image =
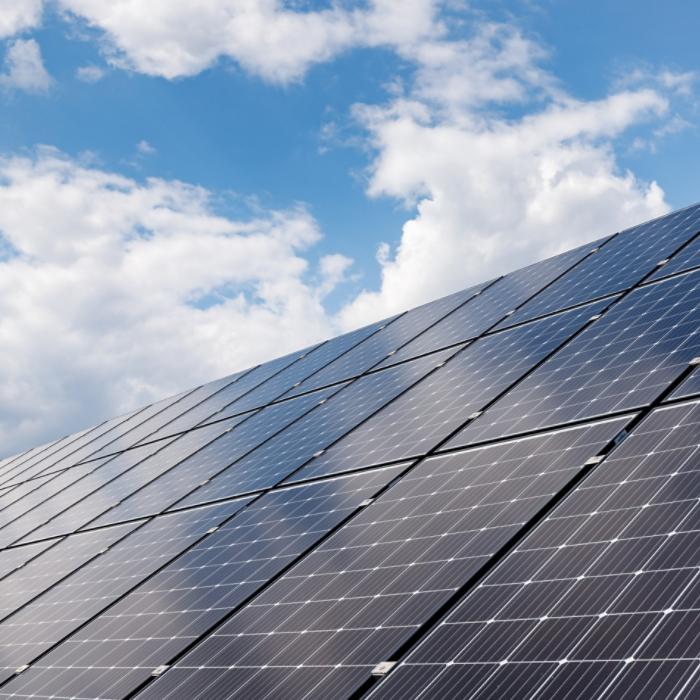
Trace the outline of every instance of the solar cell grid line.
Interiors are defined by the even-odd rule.
[[[486,699],[504,693],[513,698],[575,699],[696,697],[698,676],[683,688],[699,664],[698,625],[700,607],[700,403],[695,401],[654,409],[606,459],[430,634],[383,684],[373,700],[439,697],[452,685],[471,688],[459,697]],[[411,691],[401,681],[401,676],[412,679]]]
[[[341,388],[336,386],[264,408],[236,429],[226,433],[203,449],[128,497],[118,505],[89,523],[88,527],[96,527],[160,512],[172,506],[207,480],[212,478],[258,446],[264,441],[287,426],[336,392]],[[273,485],[278,479],[257,470],[251,473],[238,472],[240,492],[250,492],[267,488]]]
[[[259,366],[238,380],[187,411],[177,418],[141,440],[141,444],[183,431],[189,430],[196,426],[245,413],[268,402],[264,400],[264,387],[274,387],[276,381],[284,382],[284,377],[288,376],[287,372],[299,367],[305,367],[305,361],[315,355],[320,346],[313,346]],[[252,400],[244,405],[238,401],[250,396],[259,397],[261,401]],[[226,409],[231,405],[235,405],[239,408],[233,412]],[[328,343],[323,343],[321,348]]]
[[[411,310],[385,325],[381,330],[365,340],[285,394],[285,398],[362,374],[381,362],[426,329],[433,325],[455,309],[473,298],[476,292],[480,292],[495,281],[491,280]]]
[[[458,308],[405,346],[378,366],[383,367],[444,347],[478,337],[496,324],[507,314],[562,274],[600,245],[600,240],[580,248],[537,263],[504,276],[487,288],[479,296]]]
[[[37,474],[46,474],[56,472],[73,466],[89,459],[97,459],[98,455],[92,455],[105,444],[114,440],[120,435],[147,421],[152,417],[168,409],[171,405],[188,396],[193,391],[190,390],[138,410],[112,421],[107,421],[91,431],[82,438],[73,442],[64,449],[35,464],[30,468],[1,483],[10,483],[28,478]]]
[[[106,457],[94,462],[76,466],[65,471],[42,487],[42,492],[34,492],[31,496],[40,495],[43,501],[35,497],[30,500],[26,498],[18,502],[11,513],[14,517],[2,517],[4,513],[0,511],[0,522],[4,526],[0,530],[0,546],[7,546],[11,544],[71,533],[78,527],[56,527],[56,520],[63,521],[61,514],[110,481],[133,467],[165,446],[161,443],[131,450],[114,457]]]
[[[372,337],[385,325],[394,321],[398,316],[393,316],[352,332],[331,339],[304,357],[239,399],[224,408],[220,412],[209,417],[204,422],[209,422],[253,408],[266,405],[286,394],[288,390],[301,383],[310,375],[338,358],[343,356],[368,337]]]
[[[526,321],[580,303],[631,288],[655,269],[660,260],[669,258],[700,231],[700,205],[694,205],[687,208],[625,230],[616,235],[595,255],[583,261],[545,290],[541,292],[500,325],[500,327]]]
[[[665,401],[672,401],[678,399],[688,398],[700,394],[700,374],[696,368],[672,393]]]
[[[236,516],[207,539],[178,558],[61,644],[0,690],[0,697],[25,697],[123,698],[149,679],[153,670],[177,655],[311,548],[329,532],[355,514],[364,500],[374,495],[401,473],[404,465],[269,492]]]
[[[20,541],[24,542],[76,531],[148,483],[195,453],[242,420],[243,416],[238,418],[184,434],[180,437],[167,439],[128,450],[107,462],[104,467],[92,473],[76,487],[57,494],[46,522],[34,522],[31,530],[26,528]]]
[[[452,348],[379,372],[358,378],[336,393],[326,402],[316,407],[243,458],[177,503],[177,507],[185,507],[224,498],[255,488],[258,483],[270,484],[280,482],[399,395],[431,372],[460,348]]]
[[[504,545],[568,483],[580,473],[588,459],[606,446],[628,422],[629,416],[445,455],[434,456],[420,462],[372,503],[189,652],[143,694],[138,700],[177,700],[204,697],[213,700],[256,697],[257,686],[270,687],[266,700],[332,697],[337,700],[351,697],[377,663],[387,659]],[[240,673],[248,673],[248,683],[235,683]]]
[[[580,329],[609,302],[605,301],[578,308],[497,334],[481,338],[465,348],[442,367],[292,476],[290,481],[304,479],[426,454],[488,404]]]
[[[688,364],[700,351],[700,271],[671,278],[633,290],[521,382],[451,440],[449,446],[459,446],[611,413],[638,408],[649,404],[688,368]]]
[[[32,662],[160,570],[189,548],[205,540],[213,527],[217,528],[246,505],[249,499],[240,499],[227,503],[154,518],[147,522],[133,523],[69,536],[59,544],[87,538],[107,537],[112,533],[121,532],[128,535],[107,549],[0,624],[0,667],[7,667],[0,674],[0,683],[12,677],[14,670]],[[34,561],[41,562],[54,549]]]

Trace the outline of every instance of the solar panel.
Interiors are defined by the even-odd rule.
[[[122,453],[88,475],[74,486],[59,492],[52,501],[48,520],[41,522],[34,516],[31,521],[33,528],[25,528],[23,542],[74,532],[86,525],[106,511],[117,506],[123,500],[208,444],[227,430],[227,424],[223,423],[200,430],[190,432],[179,438],[166,440],[134,448]],[[226,423],[236,425],[235,420]]]
[[[700,518],[700,403],[692,402],[654,410],[628,438],[443,621],[384,683],[372,699],[445,697],[446,688],[460,684],[462,698],[630,698],[695,697],[698,662],[697,634]]]
[[[225,433],[215,441],[137,491],[89,525],[93,527],[158,513],[173,505],[207,480],[211,479],[273,435],[286,427],[337,391],[339,386],[266,407],[244,422],[236,429]],[[248,491],[269,487],[274,483],[259,473],[249,474],[247,480],[238,472],[241,483],[248,484],[242,488]]]
[[[603,306],[599,303],[566,312],[561,316],[548,318],[504,332],[482,338],[468,346],[438,370],[294,475],[295,480],[318,476],[425,454],[465,423],[476,412],[482,410],[494,399],[583,326]]]
[[[650,276],[650,280],[655,280],[685,271],[700,266],[700,239],[696,238],[688,243],[685,247],[666,262],[659,266],[657,271]]]
[[[684,371],[700,349],[700,272],[693,272],[634,290],[500,400],[453,439],[450,444],[456,446],[499,437],[648,405]]]
[[[334,442],[386,404],[428,374],[459,349],[455,348],[359,378],[258,448],[178,503],[178,507],[194,505],[215,500],[258,488],[260,484],[270,485],[283,479],[327,448]]]
[[[372,496],[401,472],[395,467],[268,493],[198,545],[191,549],[82,629],[2,689],[0,698],[17,694],[27,697],[71,697],[80,689],[90,688],[91,697],[110,698],[121,697],[136,689],[154,670],[188,645],[287,566],[333,528],[352,515],[366,498]]]
[[[565,308],[629,288],[655,269],[658,263],[673,256],[674,252],[700,231],[700,205],[695,205],[671,214],[631,228],[620,233],[603,246],[599,253],[585,260],[525,305],[506,321],[503,326],[523,322]]]
[[[376,333],[330,364],[301,383],[295,388],[287,392],[286,396],[290,396],[331,384],[352,377],[360,375],[391,355],[398,349],[458,307],[465,303],[494,281],[490,281],[419,307],[404,314],[384,326],[381,331]]]
[[[275,677],[275,689],[267,698],[294,700],[305,697],[309,672],[317,671],[312,697],[323,697],[322,690],[344,682],[336,697],[347,698],[369,676],[373,667],[390,656],[566,484],[578,475],[587,459],[603,448],[628,423],[626,419],[615,420],[482,448],[433,457],[421,463],[364,510],[174,666],[163,681],[173,691],[164,693],[157,680],[147,698],[193,698],[198,688],[207,688],[215,678],[234,688],[234,678],[244,670],[252,671],[248,682],[240,692],[242,697],[254,697],[259,683],[265,688],[269,676]]]
[[[497,281],[476,298],[463,305],[403,347],[394,355],[383,362],[380,367],[386,366],[460,342],[475,338],[493,326],[507,314],[583,258],[599,245],[600,240],[577,249],[543,261],[509,274]]]
[[[206,536],[208,530],[219,525],[246,504],[247,499],[160,517],[147,522],[132,523],[69,536],[12,576],[0,582],[0,588],[4,584],[13,605],[24,592],[16,593],[19,587],[31,586],[33,578],[44,585],[44,593],[5,619],[0,625],[0,679],[5,680],[13,675],[16,669],[28,664],[128,592],[189,547]],[[9,584],[18,575],[23,579],[13,587]]]

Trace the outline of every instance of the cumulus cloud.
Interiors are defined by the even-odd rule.
[[[0,74],[0,86],[10,90],[19,89],[29,92],[38,93],[46,92],[51,85],[52,81],[51,77],[44,67],[38,43],[33,39],[25,40],[17,39],[8,46],[4,62],[4,72]]]
[[[669,112],[669,96],[651,87],[621,90],[597,101],[579,101],[566,94],[553,76],[538,66],[543,50],[506,25],[482,24],[471,40],[432,42],[410,49],[416,65],[415,81],[408,92],[394,96],[386,105],[356,105],[355,114],[374,150],[367,190],[371,197],[392,197],[417,212],[403,227],[401,239],[394,251],[385,242],[377,252],[382,271],[381,289],[365,291],[344,308],[341,321],[346,328],[401,310],[518,268],[670,210],[657,183],[644,183],[617,165],[614,140],[632,126],[648,121],[656,123]],[[509,118],[501,111],[517,104],[520,114]],[[669,86],[675,89],[680,82],[667,77]]]
[[[316,223],[303,208],[255,213],[250,220],[236,221],[215,215],[208,191],[175,181],[151,179],[142,184],[124,177],[83,166],[52,149],[43,148],[33,157],[16,157],[0,160],[0,227],[2,246],[0,265],[0,366],[4,379],[0,387],[0,443],[6,453],[117,414],[197,384],[327,338],[334,330],[322,306],[323,297],[341,279],[349,260],[337,255],[323,259],[315,272],[301,254],[320,238]]]
[[[58,0],[62,8],[103,33],[105,50],[111,64],[151,75],[172,78],[194,75],[213,65],[222,57],[230,58],[246,70],[271,82],[284,83],[301,78],[311,65],[333,58],[341,52],[354,47],[404,44],[440,30],[434,19],[437,0],[371,0],[364,6],[347,9],[335,4],[331,8],[315,11],[298,11],[287,6],[280,0],[203,0],[197,3],[177,2],[167,0]]]
[[[4,38],[12,36],[22,31],[36,27],[40,22],[43,6],[42,0],[11,0],[11,2],[4,2],[0,4],[0,38]]]

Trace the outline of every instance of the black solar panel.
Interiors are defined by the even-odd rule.
[[[329,531],[357,510],[363,500],[372,496],[401,471],[396,467],[274,492],[264,496],[199,545],[191,549],[77,633],[0,691],[0,698],[18,694],[27,697],[74,697],[79,687],[90,687],[94,697],[107,698],[122,697],[148,679],[152,672],[193,641],[287,566]]]
[[[700,351],[700,272],[693,272],[634,290],[539,368],[453,439],[450,444],[455,446],[639,407],[647,405],[688,368],[688,364]]]
[[[0,623],[0,679],[11,677],[16,669],[32,661],[107,607],[205,535],[212,526],[216,527],[246,504],[247,499],[160,517],[144,524],[143,521],[72,535],[44,553],[18,572],[0,582],[0,586],[7,585],[8,608],[13,605],[16,611]],[[26,597],[25,588],[33,594],[32,603],[19,607]],[[20,576],[22,580],[11,586],[12,579]]]
[[[690,700],[700,695],[700,394],[700,204],[330,340],[197,388],[0,461],[0,699],[67,700],[521,700]]]
[[[447,688],[460,686],[461,698],[637,698],[694,697],[697,692],[698,634],[700,539],[700,404],[696,402],[655,410],[540,526],[433,631],[372,699],[450,697]]]
[[[563,316],[548,318],[501,333],[485,337],[468,346],[441,368],[301,470],[293,479],[302,479],[425,454],[467,421],[470,415],[480,410],[578,330],[603,307],[599,303],[566,312]]]
[[[493,326],[502,318],[582,259],[602,242],[598,241],[546,260],[505,276],[490,286],[481,294],[459,308],[383,362],[380,366],[385,366],[457,343],[474,338]]]
[[[602,247],[598,254],[587,259],[525,305],[502,325],[518,323],[580,303],[629,288],[653,271],[657,264],[673,255],[678,249],[700,231],[700,205],[696,205],[621,232]]]
[[[618,419],[591,426],[431,458],[423,462],[211,636],[173,668],[167,682],[174,690],[165,694],[154,685],[151,697],[187,699],[216,679],[234,677],[244,669],[253,670],[247,690],[253,696],[259,683],[265,686],[269,675],[279,682],[268,698],[296,700],[305,696],[310,669],[322,671],[314,681],[320,687],[331,687],[340,675],[344,680],[343,692],[336,697],[348,697],[378,663],[386,659],[539,510],[582,469],[585,462],[620,432],[628,420]]]

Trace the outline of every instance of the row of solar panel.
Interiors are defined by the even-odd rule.
[[[8,530],[9,541],[5,543],[22,541],[22,536],[16,536],[32,525],[36,533],[25,541],[73,531],[82,524],[76,524],[77,512],[65,518],[64,530],[36,530],[36,524],[30,516],[18,529],[13,525],[35,510],[45,518],[56,513],[62,513],[56,520],[62,518],[71,510],[80,511],[86,502],[85,494],[103,492],[94,499],[90,520],[95,520],[95,513],[104,513],[106,502],[112,494],[129,494],[147,482],[155,484],[160,480],[162,485],[168,483],[168,489],[155,488],[148,495],[146,489],[141,490],[141,507],[147,510],[141,512],[131,505],[115,516],[97,520],[93,524],[106,525],[132,518],[142,517],[160,511],[164,503],[171,504],[171,493],[179,490],[187,482],[192,492],[192,483],[187,481],[197,475],[201,478],[202,471],[190,464],[176,477],[174,471],[168,471],[166,480],[153,479],[154,467],[159,456],[172,447],[171,454],[198,455],[206,450],[201,447],[205,444],[216,445],[212,441],[217,434],[214,429],[231,430],[218,440],[223,440],[225,437],[232,436],[233,443],[223,448],[224,443],[218,443],[221,453],[226,453],[241,440],[241,431],[232,428],[240,422],[242,429],[246,425],[255,426],[254,419],[259,418],[257,429],[253,427],[243,437],[243,448],[265,433],[268,418],[261,419],[265,411],[277,410],[277,415],[289,417],[290,407],[296,404],[302,413],[293,413],[291,419],[295,427],[280,439],[269,440],[263,453],[254,460],[242,459],[235,470],[228,469],[224,472],[226,478],[213,487],[207,484],[202,498],[192,498],[180,502],[188,505],[266,488],[278,482],[296,468],[308,462],[309,451],[315,444],[331,444],[340,435],[348,433],[348,426],[356,425],[400,393],[401,398],[390,405],[394,413],[381,412],[376,414],[376,422],[374,418],[364,423],[359,431],[349,434],[350,439],[343,448],[347,454],[332,456],[333,449],[319,456],[306,467],[295,478],[324,476],[366,465],[367,466],[423,454],[443,442],[468,418],[467,410],[476,406],[486,407],[490,402],[496,401],[495,409],[512,395],[506,392],[501,401],[496,401],[505,390],[559,346],[566,342],[571,335],[578,333],[585,326],[585,330],[531,375],[519,388],[532,379],[536,379],[525,396],[538,396],[542,407],[536,424],[524,426],[526,431],[613,412],[624,411],[650,403],[669,383],[681,375],[689,359],[697,351],[697,341],[693,337],[697,324],[693,306],[698,295],[693,291],[697,288],[697,275],[684,275],[634,291],[611,309],[600,321],[590,322],[591,313],[596,314],[618,298],[616,297],[601,302],[520,326],[508,331],[485,337],[463,349],[456,347],[442,354],[406,363],[375,374],[367,375],[364,379],[345,385],[336,385],[324,392],[300,396],[299,398],[273,405],[259,412],[238,417],[209,428],[196,430],[178,439],[163,440],[159,443],[151,443],[109,459],[106,455],[98,460],[93,457],[91,462],[59,472],[58,469],[44,470],[44,476],[36,476],[27,482],[12,474],[4,483],[16,485],[0,494],[1,507],[12,515],[7,527],[12,524],[14,531]],[[370,608],[366,619],[372,623],[379,621],[379,608],[389,613],[389,618],[396,617],[398,610],[404,606],[405,619],[382,625],[356,629],[344,627],[326,629],[324,627],[300,630],[291,625],[288,637],[280,637],[276,628],[271,632],[260,633],[260,619],[254,619],[255,634],[270,638],[273,648],[260,648],[258,638],[241,632],[234,635],[250,651],[257,649],[256,654],[275,658],[285,649],[299,660],[295,663],[256,664],[256,663],[230,664],[225,668],[237,672],[235,687],[242,683],[242,677],[258,678],[254,681],[255,689],[278,687],[269,683],[283,683],[286,690],[297,682],[299,685],[320,694],[319,697],[330,697],[330,689],[336,687],[339,678],[364,679],[367,675],[366,663],[347,661],[348,655],[333,663],[316,663],[303,657],[302,646],[310,653],[323,656],[319,649],[335,649],[338,655],[349,649],[358,658],[374,658],[374,663],[381,650],[410,635],[426,620],[426,612],[431,612],[442,603],[448,594],[453,594],[459,585],[446,585],[468,579],[502,546],[521,529],[523,523],[530,518],[523,516],[523,511],[503,515],[503,522],[495,518],[495,526],[483,510],[479,515],[486,518],[487,526],[463,532],[488,533],[475,535],[474,547],[469,556],[453,556],[445,559],[420,559],[424,552],[415,544],[417,561],[409,561],[413,577],[416,581],[438,570],[436,563],[444,562],[446,570],[453,570],[452,575],[442,571],[439,577],[441,587],[434,584],[425,592],[431,594],[430,603],[424,597],[416,597],[420,591],[410,590],[411,599],[399,600],[406,581],[397,584],[392,580],[392,572],[397,579],[412,577],[406,575],[407,563],[400,560],[392,567],[384,566],[385,560],[377,560],[381,565],[357,570],[355,578],[363,581],[361,602],[355,602],[355,613],[351,618],[353,620],[370,598],[383,598],[383,583],[394,584],[398,589],[386,595],[400,596],[392,598],[388,605],[387,600],[374,601],[375,608]],[[86,638],[84,648],[78,645],[71,654],[79,654],[63,658],[63,661],[50,661],[57,653],[67,654],[71,645],[80,641],[76,636],[69,643],[62,644],[45,658],[48,665],[37,664],[6,687],[8,697],[121,697],[122,690],[114,690],[112,685],[119,683],[133,689],[149,677],[152,670],[151,659],[159,655],[171,658],[179,653],[161,654],[162,648],[153,639],[160,640],[168,649],[184,648],[173,641],[176,638],[167,634],[168,626],[164,635],[162,630],[155,630],[149,618],[145,633],[140,626],[146,624],[146,619],[135,621],[134,631],[124,627],[132,614],[140,614],[140,604],[151,610],[152,596],[148,603],[140,603],[134,607],[134,601],[127,604],[127,608],[118,608],[126,598],[119,602],[113,615],[113,628],[109,634],[100,631],[112,618],[105,614],[83,629],[86,630],[97,624],[96,637]],[[4,550],[12,557],[18,556],[17,552],[43,548],[47,551],[33,560],[40,569],[48,569],[48,575],[59,577],[63,569],[49,564],[46,557],[62,548],[67,552],[77,538],[96,537],[122,537],[136,527],[131,538],[139,532],[147,532],[149,527],[162,529],[164,520],[177,517],[196,517],[195,513],[204,513],[212,508],[234,506],[231,503],[175,513],[172,516],[161,516],[145,524],[143,520],[92,531],[59,540],[52,540]],[[34,591],[32,596],[8,609],[11,617],[6,620],[13,632],[12,638],[17,640],[16,646],[22,647],[26,651],[27,646],[31,647],[32,639],[40,638],[45,645],[39,654],[56,644],[56,638],[47,634],[44,628],[34,636],[31,620],[36,620],[44,624],[49,619],[40,601],[47,596],[36,598],[36,590],[27,585],[27,595]],[[217,615],[212,611],[219,610],[219,618],[237,606],[234,604],[223,606],[223,613],[216,607],[207,607],[203,612],[200,582],[195,604],[199,606],[191,616],[196,632],[187,633],[187,610],[177,609],[168,617],[168,610],[161,609],[157,614],[160,620],[183,632],[175,636],[187,639],[190,643],[212,626],[201,622],[204,619],[217,621]],[[581,463],[563,470],[553,469],[553,474],[541,480],[541,487],[551,489],[537,495],[538,488],[530,484],[532,495],[510,499],[530,517],[552,499],[552,496],[561,492],[562,484],[568,483],[581,471]],[[420,527],[426,526],[426,522],[440,520],[437,516],[444,515],[446,532],[440,532],[440,540],[425,545],[434,549],[445,546],[450,527],[463,518],[465,507],[470,511],[481,505],[501,505],[501,501],[481,503],[479,491],[470,493],[470,481],[466,481],[462,495],[467,498],[468,506],[463,506],[461,516],[457,517],[451,511],[429,511],[420,515],[423,519],[417,532],[421,533]],[[559,386],[545,380],[555,372],[564,371],[570,376],[579,370],[579,385],[571,396],[582,399],[576,393],[584,389],[600,401],[589,414],[579,409],[591,401],[590,397],[582,401],[568,400],[568,412],[553,413],[553,407],[562,408],[562,397],[570,396],[571,388],[555,397],[551,388],[559,389]],[[245,509],[245,514],[253,512],[256,505],[271,497],[288,498],[295,491],[309,488],[336,488],[328,485],[340,483],[346,479],[332,479],[294,488],[269,492],[255,501],[255,505]],[[177,691],[185,693],[181,697],[195,697],[192,685],[182,690],[191,681],[177,681],[176,677],[190,668],[187,664],[175,668],[152,688],[160,688],[158,697],[164,697],[162,683],[170,682]],[[112,474],[109,484],[119,481],[123,475],[130,475],[123,481],[122,490],[102,491],[105,487],[89,490],[97,484],[87,481],[109,464],[112,471],[104,470],[102,476]],[[61,605],[70,600],[82,600],[90,599],[82,593],[76,598],[66,587],[74,584],[50,582],[50,593],[57,593]],[[75,611],[58,613],[61,618],[55,625],[59,635],[66,630],[65,615],[69,615],[69,623],[77,620],[77,626],[82,625],[92,614],[87,604],[87,617],[76,615]],[[212,574],[212,580],[216,578],[213,570],[200,558],[197,564],[184,569],[187,573],[178,576],[189,578]],[[602,430],[604,424],[614,433],[631,419],[629,415],[587,427],[586,430]],[[416,478],[424,486],[432,473],[420,473],[420,469],[440,460],[456,460],[456,454],[436,457],[421,463]],[[158,588],[156,593],[171,600],[176,599],[178,604],[186,597],[180,587]],[[281,612],[278,608],[285,601],[282,599],[267,603],[256,598],[255,604],[244,609],[252,615],[264,614],[263,616],[271,614],[264,610],[254,610],[255,606],[275,605],[275,613]],[[406,465],[354,475],[351,479],[375,479],[380,473],[392,476]],[[368,570],[384,573],[376,574],[380,594],[366,596],[365,590],[373,590],[365,579]],[[622,338],[620,349],[626,361],[613,367],[606,363],[617,356],[617,350],[609,350],[612,341]],[[505,435],[522,432],[522,426],[499,423],[497,438],[502,439]],[[542,439],[545,435],[521,439],[479,449],[485,452],[515,444],[524,444],[532,440]],[[629,375],[623,384],[610,391],[610,382],[604,372],[614,370],[614,377],[624,376],[626,371]],[[236,560],[228,551],[225,558],[228,563],[243,562],[249,569],[255,569],[258,559]],[[455,548],[461,543],[462,550],[473,538],[466,538],[461,530],[454,531],[458,536],[453,538]],[[516,489],[518,497],[522,495],[517,489],[525,483],[518,483],[518,477],[511,484],[508,479],[501,479],[499,483],[509,485],[503,489]],[[398,435],[413,436],[408,442],[395,437],[387,440],[386,431],[396,427]],[[120,589],[110,598],[109,595],[99,597],[107,606],[130,588]],[[104,660],[105,654],[122,654],[121,666]],[[304,638],[309,640],[304,647],[294,635],[309,634],[314,629],[319,635]],[[131,649],[129,659],[138,660],[138,667],[122,662],[128,646]],[[116,586],[115,578],[100,579],[98,583],[90,579],[97,587],[105,588],[107,580],[111,585]],[[252,542],[264,543],[265,537],[261,533],[246,542],[250,551]],[[349,525],[339,530],[334,537],[352,535]],[[81,567],[77,573],[88,570],[93,565],[81,560],[75,565]],[[139,464],[145,464],[154,459],[141,475],[133,472]],[[499,455],[498,463],[490,462],[492,469],[501,469],[506,462]],[[255,580],[257,589],[271,580],[270,576]],[[454,483],[442,496],[452,497],[458,482]],[[101,649],[83,663],[87,649]],[[313,418],[304,420],[304,411],[313,406]],[[290,580],[289,575],[270,587],[269,591],[278,590],[282,580]],[[156,510],[148,510],[149,505],[157,495],[162,500],[156,501]],[[453,357],[443,368],[435,370],[435,364],[442,364],[447,357]],[[87,544],[77,547],[82,552],[94,552]],[[221,683],[231,683],[231,677],[221,673]],[[468,429],[477,428],[481,419],[478,418],[469,424]],[[47,511],[45,504],[55,499],[54,510]],[[250,688],[240,697],[256,697]],[[278,573],[280,569],[268,562],[264,565]],[[459,446],[459,435],[448,446]],[[372,542],[374,557],[380,542]],[[310,579],[321,574],[312,573],[300,577]],[[327,397],[339,393],[331,402],[324,403]],[[114,463],[121,459],[123,464],[114,471]],[[403,521],[412,519],[408,515],[393,519]],[[276,541],[273,548],[276,551],[275,558],[282,556],[278,550]],[[336,550],[343,551],[355,545],[336,547]],[[171,582],[179,577],[171,572],[168,580]],[[255,553],[264,549],[260,544],[253,547]],[[331,568],[328,573],[334,579],[339,577]],[[237,507],[245,507],[247,500],[237,502]],[[308,532],[303,533],[307,542],[313,539]],[[486,472],[482,464],[477,480]],[[565,433],[572,431],[557,431],[557,440]],[[614,436],[606,434],[603,443],[608,442]],[[300,551],[293,550],[289,564]],[[160,458],[163,466],[168,463],[167,456]],[[321,538],[333,527],[322,529]],[[353,568],[343,569],[342,574],[350,574]],[[385,496],[388,498],[399,486],[398,484]],[[390,518],[390,530],[396,527],[396,523]],[[520,516],[523,519],[509,522],[509,518]],[[550,369],[545,370],[555,358],[559,358]],[[347,691],[348,681],[344,680],[343,694]],[[321,440],[310,433],[320,431]],[[10,614],[17,606],[22,606],[18,613]],[[273,680],[260,680],[260,673]],[[23,690],[27,683],[40,683]],[[420,426],[423,434],[416,435],[416,428]],[[313,601],[304,598],[302,607]],[[146,651],[153,645],[152,658]],[[562,356],[567,370],[561,370]],[[216,645],[216,635],[208,639]],[[583,360],[579,356],[588,352],[588,357]],[[366,430],[366,434],[356,439],[362,430]],[[551,405],[542,404],[542,399],[547,399]],[[149,589],[142,587],[138,591],[146,593]],[[487,411],[482,418],[487,419],[491,411]],[[545,475],[547,470],[536,475],[539,478]],[[58,554],[60,561],[66,560],[64,555]],[[23,641],[25,634],[29,634],[29,641]],[[221,670],[218,666],[210,666],[217,672]],[[241,657],[249,660],[248,651]],[[467,398],[473,401],[465,408]],[[216,461],[215,447],[211,457]],[[70,508],[80,502],[81,508]],[[341,597],[338,601],[352,600],[349,598]],[[408,478],[401,481],[400,484],[409,483]],[[40,671],[44,680],[37,680]],[[210,397],[215,395],[209,385]],[[494,439],[492,434],[488,434],[486,439]],[[224,584],[212,584],[216,589]],[[211,685],[211,675],[205,681]],[[134,549],[130,544],[124,551]],[[74,484],[82,484],[76,491]],[[144,543],[153,536],[145,536]],[[273,539],[284,539],[284,534]],[[152,576],[151,570],[143,576]],[[7,575],[14,578],[18,572]],[[120,560],[120,566],[124,566],[124,559]],[[328,603],[326,599],[320,599],[319,602]],[[330,522],[328,513],[323,516]],[[422,539],[422,536],[405,540]],[[314,588],[319,581],[312,581]],[[205,603],[217,603],[214,599]],[[391,608],[395,602],[399,608]],[[66,687],[57,694],[54,691]],[[568,456],[574,455],[569,448]],[[99,635],[106,634],[104,641]],[[313,553],[324,552],[322,548]],[[545,372],[538,378],[541,369]],[[371,483],[376,492],[376,483]],[[11,586],[16,587],[15,578]],[[368,514],[375,506],[367,509]],[[29,510],[22,510],[29,504]],[[238,581],[236,587],[240,587],[242,584]],[[478,500],[470,502],[470,497]],[[583,428],[576,428],[575,431],[581,431]],[[477,440],[483,439],[480,433]],[[44,487],[53,484],[48,490]],[[107,554],[99,555],[98,560]],[[478,543],[480,537],[485,541]],[[320,401],[324,406],[317,406]],[[497,499],[505,494],[498,494]],[[371,558],[370,554],[361,553]],[[309,557],[302,564],[312,559]],[[133,642],[131,647],[126,642]],[[336,609],[334,615],[340,614]],[[6,503],[1,500],[7,497]],[[427,375],[427,379],[419,380]],[[298,619],[294,624],[299,625]],[[343,445],[343,440],[338,445]]]
[[[676,274],[696,264],[694,252],[700,244],[693,238],[700,218],[699,207],[693,207],[556,257],[473,288],[308,349],[218,381],[55,443],[0,464],[0,469],[15,476],[21,471],[24,479],[33,474],[63,468],[179,432],[209,422],[245,413],[275,401],[355,377],[373,368],[383,367],[477,337],[493,327],[502,328],[624,290],[646,277],[658,278],[662,272]],[[671,263],[654,274],[658,256],[671,256]],[[519,310],[505,319],[506,310]]]

